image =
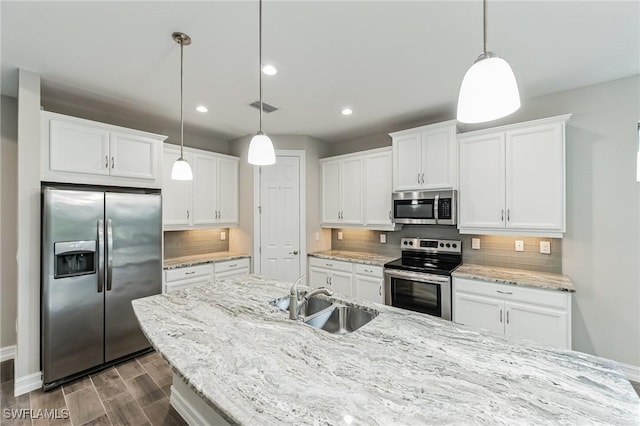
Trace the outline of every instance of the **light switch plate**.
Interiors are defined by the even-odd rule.
[[[472,249],[476,249],[476,250],[480,249],[481,245],[480,244],[480,238],[472,238]]]
[[[540,241],[540,253],[543,254],[551,254],[551,252],[550,241]]]
[[[226,240],[226,232],[224,231],[223,230],[220,234],[220,238],[222,241]]]
[[[382,233],[380,235],[380,243],[386,244],[386,234]]]
[[[320,240],[320,234],[319,232],[315,232],[315,240],[318,241]]]
[[[338,240],[342,240],[343,238],[343,233],[339,231],[337,234],[337,238]]]
[[[516,240],[515,243],[515,251],[522,252],[524,251],[524,242],[521,240]]]

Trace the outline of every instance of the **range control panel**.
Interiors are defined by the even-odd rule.
[[[411,238],[401,238],[401,250],[410,250],[431,252],[452,253],[461,254],[461,241],[457,240],[439,240],[433,239]]]

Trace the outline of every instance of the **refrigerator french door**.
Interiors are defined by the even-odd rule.
[[[95,369],[148,348],[149,344],[140,330],[130,300],[161,293],[161,197],[157,190],[144,191],[74,187],[57,185],[42,187],[42,291],[41,295],[43,388],[51,388],[80,373]]]

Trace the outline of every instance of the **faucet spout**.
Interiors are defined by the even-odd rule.
[[[323,287],[317,288],[312,290],[306,294],[303,298],[303,300],[299,301],[299,294],[298,287],[300,283],[305,279],[305,275],[301,275],[292,286],[290,290],[289,301],[289,318],[293,320],[297,320],[301,309],[304,303],[307,303],[308,299],[313,296],[317,294],[324,294],[328,296],[333,296],[333,290]]]

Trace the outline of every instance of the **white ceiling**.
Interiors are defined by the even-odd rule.
[[[174,122],[179,119],[179,46],[169,37],[173,31],[184,31],[193,38],[193,44],[185,49],[185,125],[231,139],[257,131],[258,111],[247,106],[258,98],[257,1],[234,1],[48,2],[2,1],[2,94],[16,96],[17,67],[39,72],[43,80],[43,92],[60,96],[83,96],[122,111],[138,111]],[[461,78],[482,49],[482,1],[286,1],[264,0],[264,61],[278,66],[278,75],[264,78],[264,100],[281,110],[265,115],[264,128],[270,134],[305,134],[333,142],[396,128],[398,124],[434,117],[453,117]],[[636,1],[488,1],[488,48],[502,55],[514,69],[523,100],[539,95],[584,86],[640,73],[640,3]],[[200,102],[210,107],[204,116],[193,109]],[[353,116],[340,116],[342,106],[353,107]]]

